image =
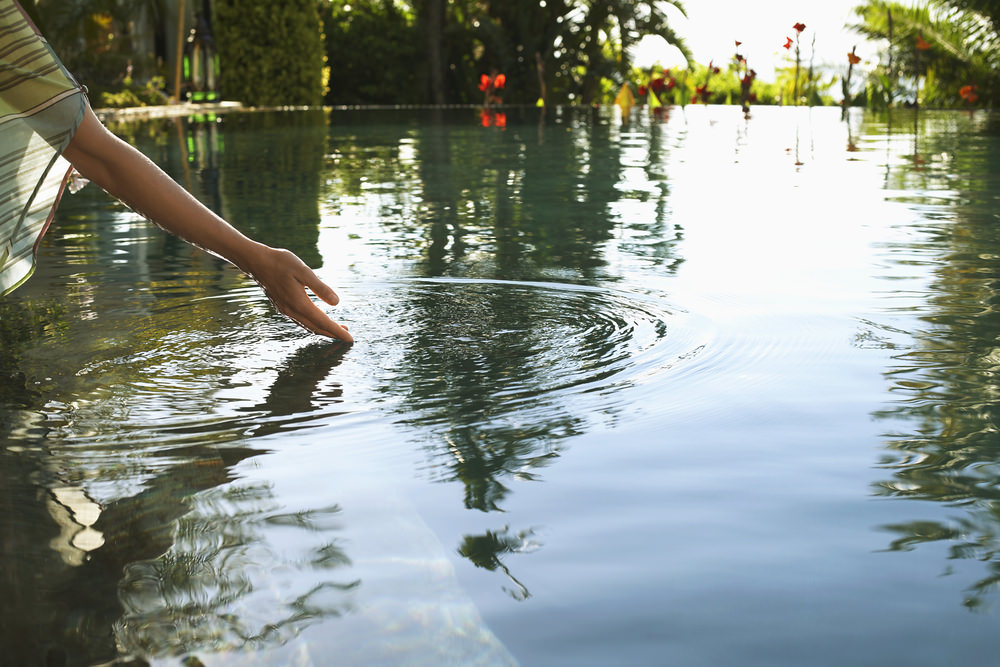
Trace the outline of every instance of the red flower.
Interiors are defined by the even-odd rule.
[[[855,65],[861,62],[861,58],[854,53],[855,52],[851,52],[847,54],[848,60],[851,65]]]
[[[668,79],[667,83],[667,87],[668,89],[672,89],[676,86],[676,82],[674,78],[672,77]]]
[[[481,109],[481,123],[483,127],[489,127],[492,123],[492,115],[485,109]]]
[[[917,35],[916,42],[916,48],[922,51],[930,49],[931,45],[923,39],[921,35]]]
[[[789,37],[786,37],[786,43],[783,45],[786,50],[790,49],[793,44],[793,40]]]
[[[974,85],[965,85],[959,90],[959,96],[969,104],[973,104],[978,100],[978,96],[976,92],[978,86]]]
[[[737,40],[735,40],[735,46],[738,48],[742,43],[741,41]]]
[[[639,85],[638,88],[638,96],[643,98],[647,96],[648,90],[646,86],[644,85]]]
[[[664,78],[661,77],[651,80],[650,86],[653,91],[657,93],[661,92],[665,86],[665,82]]]
[[[494,123],[496,127],[501,128],[506,128],[506,114],[503,112],[496,112]]]
[[[494,76],[491,76],[483,73],[480,78],[479,90],[484,92],[491,89],[496,90],[503,89],[505,86],[505,74],[499,73]]]
[[[798,33],[800,33],[804,31],[806,27],[804,23],[799,22],[795,24],[794,23],[793,29]]]

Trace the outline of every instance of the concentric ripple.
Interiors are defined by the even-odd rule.
[[[599,423],[612,424],[626,414],[651,407],[651,397],[675,366],[689,368],[707,345],[709,329],[697,318],[648,293],[569,284],[441,278],[393,280],[358,284],[342,290],[345,303],[332,314],[351,325],[358,342],[350,347],[307,336],[269,307],[258,289],[234,290],[193,306],[213,313],[213,320],[174,322],[170,309],[142,319],[81,359],[68,359],[61,365],[78,370],[59,383],[58,394],[43,408],[44,420],[32,430],[43,429],[47,440],[72,444],[77,456],[101,458],[121,449],[167,454],[177,448],[235,442],[330,426],[360,441],[383,441],[388,423],[409,425],[437,438],[441,425],[476,431],[476,438],[546,441],[583,432]]]
[[[426,279],[383,284],[366,292],[367,307],[357,310],[348,305],[345,315],[363,322],[366,332],[378,329],[380,336],[371,342],[361,333],[359,347],[368,347],[382,377],[376,388],[404,422],[419,424],[459,423],[490,428],[502,423],[511,428],[550,428],[563,418],[579,426],[581,417],[597,413],[612,414],[629,402],[622,390],[648,381],[701,352],[705,337],[704,327],[691,326],[692,317],[660,299],[645,294],[568,284],[455,279]]]

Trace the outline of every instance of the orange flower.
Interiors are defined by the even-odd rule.
[[[483,73],[480,78],[479,90],[483,91],[504,89],[505,85],[505,74],[499,73],[494,76],[491,76]]]
[[[804,31],[806,27],[804,23],[798,22],[793,27],[794,30],[798,33],[800,33]]]
[[[959,90],[959,96],[969,104],[973,104],[978,100],[978,96],[976,92],[978,86],[974,85],[965,85]]]
[[[786,43],[783,45],[786,50],[790,49],[793,44],[793,40],[789,37],[786,37]]]
[[[923,51],[931,49],[931,45],[923,39],[921,35],[918,35],[916,39],[916,49]]]
[[[855,65],[861,62],[861,58],[854,53],[855,52],[851,52],[847,54],[848,60],[851,65]]]

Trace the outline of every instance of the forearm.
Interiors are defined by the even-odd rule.
[[[84,120],[64,155],[82,175],[168,231],[208,251],[227,259],[245,271],[252,272],[253,264],[268,248],[249,239],[201,203],[141,153],[106,130],[88,107]]]

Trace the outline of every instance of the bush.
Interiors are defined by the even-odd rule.
[[[220,86],[223,96],[253,106],[275,106],[320,105],[323,99],[325,58],[323,38],[315,0],[216,0],[213,27],[217,41],[220,59]]]
[[[343,2],[323,2],[320,13],[326,38],[326,53],[330,69],[329,90],[325,101],[331,104],[397,104],[423,101],[423,87],[419,79],[417,63],[424,57],[421,47],[423,40],[411,17],[395,4],[378,0],[352,0],[349,5]]]

